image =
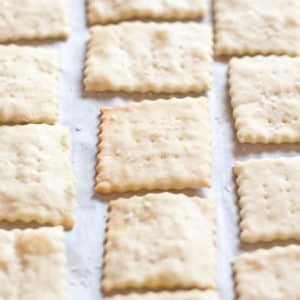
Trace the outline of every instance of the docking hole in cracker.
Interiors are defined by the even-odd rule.
[[[155,0],[150,1],[148,0],[124,0],[117,3],[110,0],[87,0],[88,10],[88,20],[90,25],[113,22],[119,22],[124,20],[139,19],[143,19],[174,20],[183,20],[201,18],[207,11],[208,0],[179,0],[175,1]]]
[[[68,229],[72,228],[74,221],[74,196],[73,177],[70,164],[69,137],[67,128],[60,126],[52,126],[44,124],[28,124],[30,125],[0,126],[0,200],[0,221],[20,222],[36,222],[40,224],[61,225]]]
[[[84,83],[86,91],[119,91],[144,93],[148,92],[161,93],[170,93],[203,92],[210,89],[212,85],[212,35],[211,28],[207,25],[194,22],[182,23],[156,23],[126,22],[119,25],[93,26],[90,30],[90,40],[88,47],[84,75]]]
[[[13,0],[0,0],[0,43],[24,40],[58,39],[64,39],[68,37],[69,33],[69,17],[68,6],[69,0]]]
[[[57,97],[58,71],[57,52],[54,50],[21,46],[0,46],[0,124],[14,124],[37,123],[45,123],[52,124],[56,122],[58,118],[58,101]]]
[[[132,103],[126,106],[108,107],[101,110],[100,138],[95,191],[103,193],[158,189],[162,190],[206,187],[210,187],[211,165],[210,123],[208,109],[207,98],[191,98],[147,101]]]
[[[237,162],[234,169],[237,179],[241,222],[240,222],[242,241],[249,243],[262,242],[267,242],[277,240],[286,240],[293,239],[300,240],[300,228],[298,225],[300,217],[300,184],[300,157],[293,157],[289,158],[263,159],[241,162]]]
[[[104,293],[114,293],[129,290],[172,290],[197,288],[202,289],[215,289],[215,270],[216,266],[215,255],[215,205],[212,200],[186,196],[182,194],[158,193],[115,200],[109,203],[109,217],[107,228],[102,286]]]
[[[9,231],[5,230],[0,230],[0,276],[1,280],[0,289],[0,299],[7,300],[17,299],[28,300],[44,299],[67,300],[67,287],[66,252],[62,227],[55,228],[46,228],[19,230],[17,229]]]

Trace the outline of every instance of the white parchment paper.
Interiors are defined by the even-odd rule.
[[[116,198],[117,195],[105,196],[93,194],[98,137],[99,111],[101,107],[128,103],[131,99],[155,97],[151,95],[144,96],[112,94],[87,94],[83,91],[82,80],[86,45],[88,38],[88,31],[86,23],[86,9],[84,0],[70,0],[70,12],[72,27],[71,37],[67,41],[48,45],[45,47],[56,47],[60,53],[60,79],[59,96],[61,104],[61,123],[69,127],[72,139],[72,165],[76,180],[76,201],[78,206],[76,224],[73,230],[66,234],[68,255],[69,291],[69,300],[97,300],[102,299],[101,290],[101,270],[107,205],[105,201],[111,198]],[[218,250],[217,265],[217,280],[221,299],[227,300],[234,299],[231,261],[240,251],[253,250],[257,246],[247,247],[239,244],[238,233],[238,215],[237,200],[232,169],[234,161],[252,158],[295,155],[300,149],[299,143],[295,145],[267,146],[241,145],[236,142],[232,119],[232,114],[227,93],[227,64],[226,60],[214,62],[214,88],[208,95],[210,104],[213,135],[213,185],[212,189],[195,191],[184,191],[190,194],[197,194],[214,199],[217,203],[217,246]],[[204,21],[210,23],[210,15]]]

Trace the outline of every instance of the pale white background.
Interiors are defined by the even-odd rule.
[[[69,298],[73,300],[97,300],[102,299],[100,288],[103,245],[107,207],[105,200],[110,199],[109,196],[94,195],[93,191],[98,138],[99,112],[100,107],[127,103],[134,98],[153,98],[153,95],[142,96],[110,94],[87,94],[83,91],[82,82],[83,66],[88,33],[86,22],[85,0],[70,0],[70,11],[72,31],[68,41],[46,46],[49,47],[57,47],[60,53],[60,79],[59,96],[61,104],[61,123],[69,127],[72,139],[72,164],[76,180],[76,200],[78,207],[77,211],[76,224],[73,230],[66,234],[68,255],[69,289]],[[210,197],[215,200],[218,208],[217,233],[217,246],[218,250],[217,265],[217,280],[221,299],[227,300],[234,299],[231,265],[232,258],[242,250],[251,250],[256,248],[240,246],[238,238],[238,211],[236,203],[237,200],[232,169],[234,161],[257,157],[268,157],[282,155],[288,156],[300,151],[300,144],[291,146],[263,146],[239,145],[236,141],[229,101],[227,94],[227,69],[226,60],[223,62],[219,61],[214,64],[214,88],[208,95],[211,108],[213,161],[213,189],[199,191],[198,195]],[[198,191],[184,191],[190,194],[194,194]],[[205,22],[210,22],[211,17],[207,17]]]

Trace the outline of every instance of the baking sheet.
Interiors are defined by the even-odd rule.
[[[72,165],[76,180],[76,191],[77,213],[76,224],[73,230],[67,233],[69,299],[76,300],[95,300],[102,299],[101,292],[101,271],[105,225],[107,210],[106,200],[117,197],[117,195],[105,196],[94,195],[93,192],[98,139],[99,111],[100,107],[127,103],[132,99],[155,98],[155,94],[147,96],[109,93],[95,94],[86,94],[83,90],[82,84],[83,68],[88,32],[85,15],[86,11],[84,0],[71,0],[70,9],[72,25],[72,33],[68,41],[47,45],[47,47],[57,47],[60,53],[60,80],[59,95],[61,103],[61,123],[69,127],[72,138]],[[275,146],[251,145],[241,145],[236,142],[235,133],[233,128],[232,115],[227,94],[227,68],[226,61],[217,61],[214,65],[214,88],[208,95],[211,109],[213,162],[213,189],[205,189],[197,191],[187,190],[186,193],[209,197],[217,201],[217,246],[218,250],[217,265],[217,280],[221,299],[227,300],[234,299],[231,265],[232,258],[241,251],[255,249],[255,246],[247,248],[239,244],[238,233],[238,209],[236,204],[237,200],[232,169],[234,161],[252,158],[296,155],[300,150],[300,144]],[[210,16],[204,21],[210,23]]]

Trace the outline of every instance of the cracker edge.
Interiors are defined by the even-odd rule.
[[[189,14],[183,13],[179,10],[175,11],[171,11],[167,12],[162,15],[154,12],[147,12],[136,14],[136,12],[133,12],[126,14],[122,17],[117,17],[119,16],[104,18],[106,17],[95,18],[92,12],[93,8],[93,0],[86,0],[87,12],[87,16],[88,26],[91,26],[99,24],[120,23],[118,22],[142,19],[162,20],[169,21],[181,20],[183,21],[190,20],[201,19],[207,14],[208,10],[208,0],[203,0],[203,6],[201,10],[190,12]]]
[[[63,133],[66,138],[68,150],[66,154],[66,159],[70,174],[70,180],[72,180],[72,194],[73,198],[72,203],[72,208],[68,216],[64,216],[60,215],[59,217],[52,217],[46,220],[43,214],[37,214],[35,218],[28,218],[16,216],[1,216],[0,222],[4,222],[15,223],[20,222],[29,225],[32,223],[40,225],[63,226],[66,230],[70,230],[73,228],[75,221],[75,212],[76,204],[74,198],[75,191],[74,190],[74,186],[75,178],[72,171],[72,167],[70,161],[71,152],[70,149],[70,136],[68,128],[64,126],[60,125],[36,124],[27,124],[25,125],[15,125],[18,126],[29,126],[27,125],[40,126],[58,127],[63,130]],[[7,126],[9,125],[4,125]]]
[[[242,181],[241,178],[241,173],[242,173],[239,169],[242,167],[246,167],[253,162],[257,162],[258,161],[262,162],[266,161],[273,162],[273,161],[277,162],[279,161],[283,163],[288,159],[292,159],[295,158],[300,159],[300,156],[293,156],[295,157],[284,158],[286,157],[276,158],[252,159],[244,161],[236,161],[234,165],[234,172],[236,177],[237,191],[238,199],[239,213],[240,221],[239,219],[240,238],[242,242],[249,244],[253,244],[261,242],[268,242],[285,241],[290,240],[296,238],[292,238],[285,231],[279,230],[275,233],[270,233],[258,234],[254,237],[250,237],[249,234],[245,234],[245,231],[249,231],[246,225],[245,227],[244,221],[245,217],[244,208],[248,201],[244,201],[244,195],[241,189],[240,185]]]
[[[240,272],[239,263],[243,261],[244,259],[256,257],[267,256],[271,253],[273,254],[274,253],[283,254],[287,251],[291,251],[295,250],[300,251],[300,247],[296,245],[290,245],[288,246],[276,246],[272,248],[268,249],[260,249],[256,250],[253,252],[244,253],[234,258],[232,269],[233,269],[233,275],[234,279],[236,296],[237,300],[239,300],[243,299],[243,289],[242,285],[243,277],[243,272]]]
[[[242,58],[237,58],[235,57],[231,58],[228,64],[228,76],[229,92],[228,90],[232,110],[232,114],[234,121],[234,125],[236,132],[236,136],[239,142],[242,143],[253,143],[251,144],[259,143],[258,139],[260,138],[256,135],[249,133],[245,134],[241,133],[241,123],[243,123],[238,116],[236,112],[237,107],[233,105],[233,103],[232,99],[235,98],[235,92],[234,94],[233,84],[236,80],[233,79],[234,76],[233,65],[245,58],[250,59],[248,58],[252,58],[250,56],[246,56]],[[263,142],[263,140],[266,140],[264,135],[260,135],[261,142]],[[257,57],[261,57],[263,56],[259,56]]]
[[[56,110],[56,115],[51,117],[46,121],[44,123],[51,125],[55,125],[59,121],[60,113],[60,103],[58,94],[59,84],[59,54],[57,49],[46,49],[49,51],[48,53],[52,52],[53,54],[54,59],[55,63],[55,71],[54,75],[55,81],[55,90]],[[69,149],[70,147],[70,141],[69,143]],[[40,123],[39,121],[37,124]]]
[[[104,300],[136,300],[145,299],[141,297],[147,296],[145,298],[151,300],[155,299],[155,296],[163,296],[165,295],[171,297],[172,295],[176,295],[189,294],[189,293],[194,294],[194,292],[202,294],[199,299],[202,300],[220,300],[219,295],[217,291],[209,289],[205,290],[202,290],[192,289],[190,290],[185,290],[165,291],[161,291],[155,292],[149,291],[141,292],[143,293],[134,292],[127,294],[112,295],[106,296],[105,295]],[[197,296],[199,295],[194,295]]]
[[[210,70],[207,74],[207,83],[203,83],[202,85],[196,84],[192,87],[186,88],[185,89],[172,86],[166,84],[158,86],[159,85],[149,85],[143,88],[129,87],[121,87],[111,84],[111,88],[103,89],[95,87],[97,84],[90,82],[90,77],[92,65],[90,61],[90,57],[92,57],[92,50],[94,45],[94,41],[93,36],[95,30],[100,27],[120,27],[124,25],[132,24],[136,24],[141,26],[145,26],[145,24],[158,26],[156,25],[160,24],[160,26],[166,25],[170,26],[170,23],[166,22],[160,23],[151,22],[147,23],[140,21],[133,22],[123,22],[119,25],[117,24],[110,24],[105,26],[101,25],[93,26],[89,28],[89,40],[87,45],[86,56],[84,65],[83,78],[83,82],[84,88],[86,92],[115,92],[138,93],[152,93],[157,94],[161,93],[172,94],[176,93],[180,94],[189,93],[203,93],[212,89],[213,83],[213,36],[212,27],[204,23],[190,22],[184,24],[189,24],[196,25],[206,28],[208,38],[209,38],[209,53],[210,59],[206,62],[211,65]],[[173,22],[174,27],[177,24],[182,24],[182,22]]]
[[[99,174],[101,169],[103,153],[103,149],[105,149],[105,141],[103,144],[103,135],[105,122],[107,113],[124,108],[124,106],[105,107],[101,108],[100,113],[100,124],[99,128],[100,132],[98,136],[99,143],[98,144],[98,151],[97,158],[96,173],[94,191],[96,193],[105,193],[136,191],[157,189],[163,191],[170,189],[181,190],[188,188],[196,189],[199,188],[211,188],[212,172],[212,151],[211,146],[212,142],[211,137],[211,128],[209,112],[210,111],[207,97],[202,96],[195,98],[191,97],[179,98],[161,99],[155,100],[155,103],[176,100],[180,100],[184,102],[186,100],[200,101],[205,103],[206,110],[207,114],[207,121],[209,125],[209,130],[208,134],[209,138],[209,144],[210,150],[209,157],[207,163],[209,164],[210,168],[207,178],[201,178],[201,185],[199,182],[198,187],[196,187],[189,185],[177,187],[177,188],[172,185],[156,187],[144,185],[143,187],[137,186],[129,188],[117,188],[113,186],[107,181],[104,186],[103,181],[99,179]],[[130,105],[140,105],[144,102],[153,103],[153,100],[145,100],[135,103],[127,104]]]
[[[220,2],[224,0],[214,0],[212,5],[214,29],[214,52],[217,57],[223,57],[221,56],[230,57],[236,56],[241,57],[247,56],[263,55],[265,56],[270,55],[274,55],[278,56],[285,55],[293,57],[296,57],[300,55],[300,50],[288,51],[276,51],[262,50],[262,49],[258,51],[253,48],[242,48],[239,50],[234,50],[227,46],[227,47],[223,45],[219,46],[220,34],[220,30],[222,30],[223,26],[221,19],[223,12],[223,8]]]
[[[101,284],[104,295],[108,296],[114,293],[118,293],[124,291],[131,290],[132,292],[136,292],[140,289],[136,287],[136,282],[128,284],[126,286],[118,284],[112,287],[104,282],[105,281],[106,255],[109,251],[108,242],[110,240],[111,222],[110,213],[115,205],[115,203],[120,201],[125,202],[133,200],[137,198],[139,199],[145,196],[139,196],[135,195],[128,198],[119,198],[115,200],[110,201],[108,205],[108,217],[107,217],[105,234],[103,259]],[[215,270],[214,286],[209,287],[205,289],[199,287],[191,286],[179,286],[180,289],[199,289],[203,291],[211,290],[215,291],[216,287],[216,274],[217,260],[216,256],[217,250],[216,227],[217,217],[217,208],[216,204],[212,199],[208,198],[203,198],[198,196],[194,196],[190,197],[182,193],[178,194],[174,194],[169,192],[163,192],[158,194],[150,193],[146,195],[153,195],[159,197],[160,195],[181,196],[188,198],[199,199],[207,201],[213,210],[213,217],[211,220],[213,227],[213,229],[211,233],[212,237],[213,249],[212,249],[214,257],[215,257],[213,266]],[[178,285],[166,285],[164,286],[158,286],[149,288],[149,286],[144,290],[158,291],[162,290],[174,291],[178,290]]]

